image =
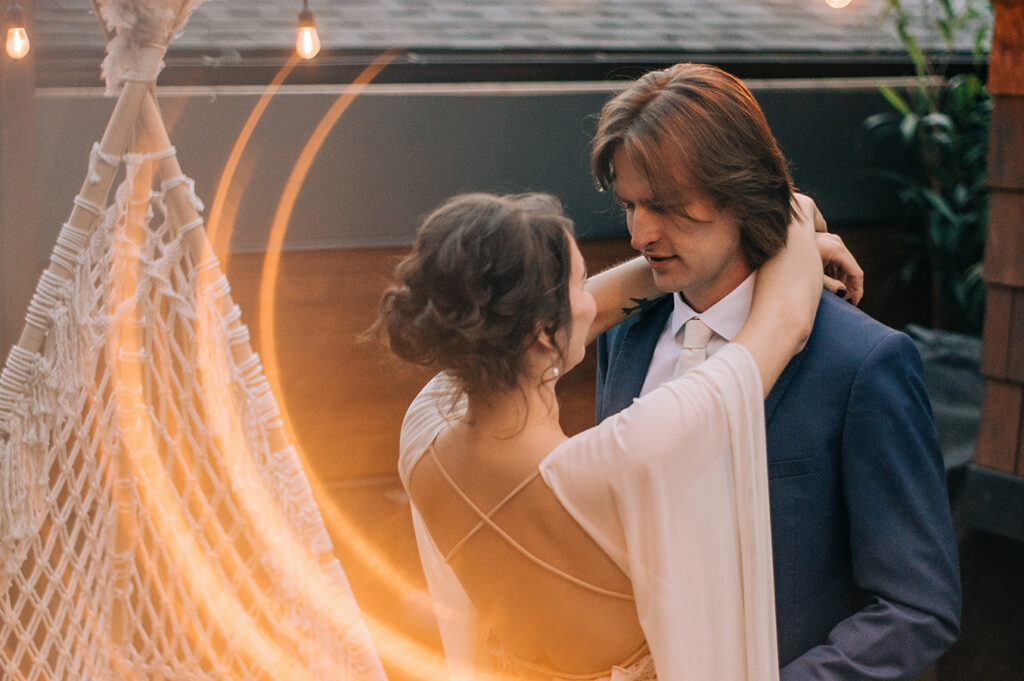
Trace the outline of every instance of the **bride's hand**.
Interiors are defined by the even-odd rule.
[[[814,318],[821,295],[823,271],[815,234],[814,211],[804,202],[788,229],[787,243],[779,252],[762,265],[758,272],[750,314],[745,324],[734,340],[747,348],[758,365],[766,394],[790,359],[803,348],[812,329]]]
[[[826,221],[811,198],[805,195],[797,193],[794,197],[798,212],[805,216],[812,216],[817,244],[824,270],[824,288],[857,305],[863,296],[864,274],[857,261],[838,235],[828,233]]]

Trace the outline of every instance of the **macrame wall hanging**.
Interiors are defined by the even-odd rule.
[[[87,679],[192,680],[384,680],[382,666],[332,546],[297,455],[284,436],[276,404],[206,236],[192,184],[182,173],[152,92],[165,49],[200,0],[110,0],[95,3],[109,36],[103,69],[109,91],[121,91],[110,124],[89,158],[88,174],[29,307],[25,331],[9,356],[0,381],[0,673],[10,681]],[[121,166],[124,178],[107,208],[109,191]]]

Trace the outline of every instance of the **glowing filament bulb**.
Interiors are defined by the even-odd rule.
[[[840,9],[845,7],[850,4],[851,0],[826,0],[826,4],[833,8]]]
[[[315,25],[312,12],[305,8],[299,15],[297,42],[296,43],[296,50],[299,56],[304,59],[311,59],[318,54],[321,48],[320,40]]]
[[[13,2],[8,5],[6,12],[6,33],[5,50],[12,59],[21,59],[29,53],[30,43],[23,16],[23,10],[17,2]]]
[[[5,48],[8,55],[14,59],[20,59],[24,57],[28,54],[30,47],[30,42],[28,38],[27,32],[24,27],[8,27]]]

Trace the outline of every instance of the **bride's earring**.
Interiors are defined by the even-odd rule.
[[[553,366],[552,369],[553,375],[556,379],[560,374],[560,370],[557,366]]]

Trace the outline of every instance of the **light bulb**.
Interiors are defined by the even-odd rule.
[[[11,2],[7,7],[5,20],[6,30],[5,50],[12,59],[21,59],[29,53],[30,43],[23,16],[23,10],[17,2]]]
[[[20,59],[24,57],[29,53],[30,47],[30,42],[25,27],[8,27],[5,46],[7,54],[14,59]]]
[[[298,30],[296,45],[297,54],[304,59],[311,59],[317,55],[321,48],[320,40],[315,25],[312,12],[305,8],[299,15]]]
[[[851,0],[825,0],[828,5],[833,8],[840,9],[845,7],[850,4]]]

